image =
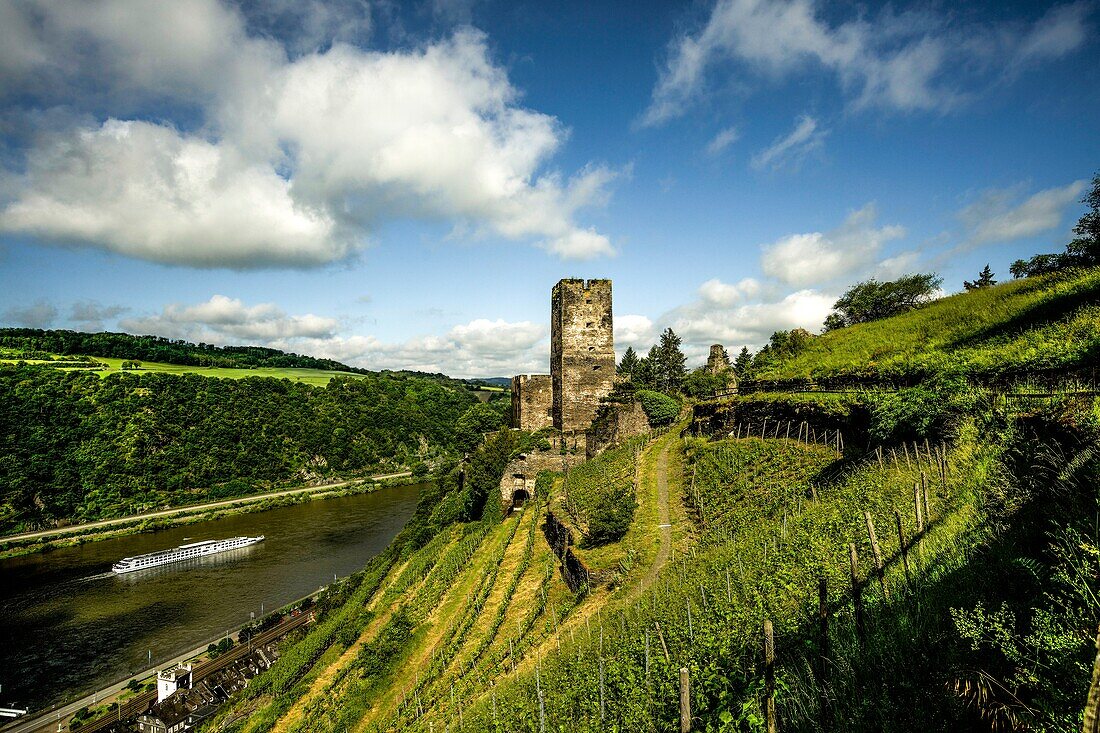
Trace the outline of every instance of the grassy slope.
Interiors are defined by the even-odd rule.
[[[812,340],[806,349],[797,355],[767,367],[756,376],[762,379],[807,378],[846,374],[922,374],[936,369],[956,368],[969,373],[994,374],[1010,370],[1084,366],[1100,359],[1100,269],[1010,281],[990,288],[949,296],[901,316],[841,329]]]

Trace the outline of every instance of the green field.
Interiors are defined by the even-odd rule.
[[[319,386],[326,386],[333,377],[340,376],[362,379],[363,375],[350,372],[295,368],[270,368],[266,367],[246,368],[203,367],[151,362],[142,362],[141,368],[136,370],[128,370],[128,373],[146,373],[151,372],[177,374],[198,374],[204,376],[219,378],[240,379],[251,377],[266,377],[289,380]],[[92,357],[95,361],[105,365],[109,368],[95,371],[102,376],[123,372],[121,365],[126,359],[103,357]],[[26,363],[49,365],[50,361],[26,360]],[[17,363],[18,359],[7,358],[0,359],[0,363]],[[61,367],[67,371],[79,371],[77,368]],[[57,359],[65,359],[62,355]]]

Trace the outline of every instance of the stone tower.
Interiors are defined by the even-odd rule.
[[[612,284],[610,280],[563,279],[553,287],[551,302],[551,370],[553,401],[552,410],[553,426],[563,432],[585,431],[595,416],[600,399],[611,392],[615,375],[616,360],[614,349],[612,309]]]
[[[706,364],[705,371],[710,374],[717,374],[723,371],[731,368],[730,360],[727,352],[722,344],[715,344],[710,346],[709,356]]]

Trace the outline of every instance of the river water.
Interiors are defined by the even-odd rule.
[[[333,580],[355,572],[390,543],[414,511],[420,485],[387,488],[367,494],[307,502],[293,506],[211,520],[147,534],[139,534],[0,561],[0,707],[11,703],[37,710],[89,693],[147,667],[150,651],[154,665],[214,639],[268,611],[305,596]],[[265,542],[208,558],[122,575],[110,573],[111,564],[124,557],[175,547],[183,542],[265,534]]]

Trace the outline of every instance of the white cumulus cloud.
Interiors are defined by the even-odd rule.
[[[0,230],[30,234],[49,240],[83,242],[126,255],[163,263],[244,268],[264,266],[321,264],[345,256],[357,245],[354,238],[340,231],[327,209],[296,202],[290,193],[290,184],[269,166],[250,163],[228,144],[215,144],[153,123],[109,120],[99,127],[55,138],[29,153],[27,171],[20,177],[21,193],[0,214]]]
[[[906,230],[898,225],[876,227],[877,207],[871,202],[850,214],[841,226],[827,233],[815,232],[788,235],[763,248],[761,260],[762,270],[768,275],[788,284],[799,286],[826,283],[847,275],[867,272],[874,268],[884,244],[904,236]],[[909,258],[894,259],[888,264],[893,266],[910,262]]]
[[[604,204],[617,171],[594,163],[568,177],[548,167],[569,133],[555,117],[522,106],[505,70],[492,60],[485,35],[468,28],[423,46],[383,52],[337,42],[310,51],[311,30],[289,47],[251,33],[241,11],[213,0],[182,0],[178,3],[60,2],[25,0],[3,9],[12,45],[0,52],[0,96],[17,95],[39,110],[63,102],[74,110],[71,125],[39,138],[25,154],[25,171],[4,170],[2,188],[12,193],[0,205],[0,232],[17,232],[52,241],[77,242],[157,262],[205,267],[308,267],[343,259],[359,250],[384,223],[400,219],[453,222],[456,232],[534,244],[561,258],[585,259],[614,253],[609,237],[576,221],[583,209]],[[318,17],[318,32],[343,37],[349,12]],[[165,103],[185,111],[186,128],[162,120]],[[140,121],[142,112],[157,114],[158,122]]]
[[[207,301],[195,304],[169,304],[159,314],[120,320],[119,325],[125,331],[141,335],[147,334],[219,344],[265,344],[296,339],[321,339],[334,337],[338,325],[338,320],[309,314],[289,315],[273,303],[265,303],[248,306],[238,299],[216,294]]]
[[[614,337],[616,349],[620,355],[629,347],[644,355],[656,341],[657,335],[653,321],[646,316],[638,314],[614,315]]]

